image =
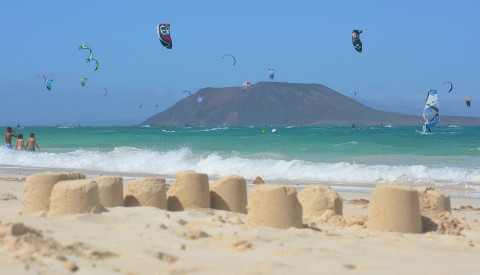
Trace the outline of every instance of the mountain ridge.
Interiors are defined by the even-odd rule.
[[[417,116],[376,110],[321,84],[312,84],[277,82],[259,82],[249,87],[243,92],[241,87],[203,88],[181,100],[168,109],[153,116],[146,120],[141,124],[158,125],[191,125],[204,126],[227,125],[329,125],[349,125],[353,123],[360,125],[420,125],[422,121],[421,115]],[[480,125],[480,118],[468,117],[442,116],[440,124]],[[197,96],[203,96],[202,104],[197,104]]]

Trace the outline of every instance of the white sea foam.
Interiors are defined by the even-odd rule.
[[[16,166],[33,167],[59,168],[126,173],[143,173],[169,175],[173,176],[179,171],[189,169],[208,174],[212,179],[234,174],[240,175],[250,180],[260,175],[265,180],[289,182],[326,182],[349,185],[389,183],[420,184],[448,186],[463,185],[467,184],[480,187],[480,169],[476,168],[444,167],[429,167],[422,165],[368,165],[356,163],[339,162],[335,163],[320,163],[301,160],[283,160],[278,155],[258,154],[247,156],[236,155],[227,157],[216,154],[202,155],[195,155],[188,147],[166,152],[139,149],[132,147],[120,147],[108,152],[79,149],[71,152],[61,153],[17,151],[0,148],[0,167]]]

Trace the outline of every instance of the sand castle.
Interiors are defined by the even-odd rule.
[[[53,187],[60,181],[80,179],[85,179],[85,175],[76,172],[72,173],[57,173],[48,172],[44,173],[41,173],[28,176],[26,178],[24,190],[24,194],[22,200],[23,207],[22,210],[22,214],[27,214],[36,212],[41,211],[48,211],[49,207],[50,197]]]
[[[368,229],[406,233],[422,233],[422,220],[420,212],[419,196],[417,190],[407,186],[396,184],[386,184],[384,185],[377,185],[371,195],[371,199],[369,207],[369,212]]]
[[[333,210],[336,215],[343,215],[343,200],[341,196],[333,190],[327,186],[317,185],[309,185],[299,192],[298,198],[302,206],[303,210],[303,215],[308,216],[313,216],[320,217],[325,211],[329,210]]]
[[[430,217],[435,216],[439,213],[445,211],[451,213],[450,197],[447,195],[430,187],[418,187],[416,189],[419,195],[420,208],[422,216]]]
[[[49,206],[48,216],[53,216],[74,214],[83,213],[100,213],[101,211],[99,192],[97,183],[91,179],[84,180],[76,180],[62,181],[56,184],[55,185],[52,190]]]
[[[129,182],[125,193],[124,205],[128,207],[139,206],[150,206],[157,207],[161,209],[167,209],[166,192],[165,179],[159,178],[141,178]]]
[[[111,207],[122,206],[124,205],[123,188],[123,181],[122,177],[114,176],[104,176],[102,177],[94,178],[98,185],[99,192],[100,202],[104,207]]]
[[[282,229],[286,229],[292,227],[300,228],[303,226],[302,219],[302,207],[297,198],[297,193],[295,188],[289,186],[269,185],[258,185],[253,188],[250,195],[247,208],[248,212],[246,224],[250,226],[267,226]]]
[[[210,185],[210,200],[211,208],[214,209],[224,210],[246,214],[247,198],[247,191],[246,180],[242,177],[236,175],[232,175],[216,181]]]
[[[171,184],[171,186],[168,192],[168,198],[167,202],[169,211],[181,211],[202,208],[210,208],[210,195],[208,177],[206,174],[196,173],[190,170],[177,173],[176,178]]]
[[[328,211],[333,215],[343,215],[343,201],[341,196],[329,187],[320,185],[309,185],[298,193],[293,187],[260,184],[251,189],[250,198],[247,198],[246,180],[242,177],[233,175],[220,179],[209,185],[207,175],[188,170],[177,173],[168,193],[164,178],[143,178],[129,181],[124,197],[123,190],[123,178],[116,176],[106,176],[85,180],[85,175],[78,173],[42,173],[26,177],[22,214],[48,210],[48,216],[64,215],[82,213],[101,213],[101,207],[129,206],[152,206],[171,211],[182,211],[201,208],[210,208],[246,214],[248,209],[246,223],[250,226],[266,226],[283,229],[293,227],[302,228],[303,216],[321,217]],[[367,227],[374,230],[410,233],[418,233],[435,230],[437,218],[444,213],[451,214],[450,197],[429,187],[413,188],[401,185],[388,184],[377,186],[372,193]]]

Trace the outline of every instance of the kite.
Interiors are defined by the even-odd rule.
[[[97,71],[99,67],[99,63],[98,60],[97,60],[92,57],[91,60],[94,60],[96,63],[96,67],[94,71]]]
[[[84,49],[88,49],[89,50],[89,54],[86,60],[88,64],[93,58],[93,53],[91,47],[86,44],[81,44],[83,45],[80,45],[78,49],[80,50]]]
[[[236,63],[236,59],[233,55],[229,54],[225,54],[222,58],[225,58],[227,56],[231,56],[233,59],[233,65],[237,64]]]
[[[104,96],[106,96],[108,94],[108,90],[106,88],[102,88],[106,91],[105,92]]]
[[[442,83],[444,84],[448,84],[446,83],[450,84],[450,88],[448,92],[449,94],[451,92],[453,88],[453,84],[449,81]]]
[[[248,86],[251,86],[251,83],[247,81],[243,83],[242,87],[242,91],[245,91]]]
[[[203,99],[203,97],[202,96],[198,96],[197,103],[198,101],[198,105],[200,105],[202,103]]]
[[[88,78],[82,77],[81,81],[81,85],[84,86],[85,86],[85,83],[87,79]]]
[[[46,86],[47,89],[50,90],[51,90],[51,82],[54,80],[46,78],[46,76],[42,74],[38,75],[44,78],[44,82]]]
[[[362,43],[360,39],[360,35],[362,32],[362,30],[353,30],[352,33],[352,42],[354,47],[357,51],[357,52],[361,53],[362,51]]]
[[[191,95],[191,92],[188,90],[184,90],[183,93],[188,93],[188,95]]]
[[[163,46],[168,49],[172,49],[172,40],[170,34],[170,24],[158,24],[157,27],[157,33],[160,41]]]
[[[268,71],[270,79],[273,80],[274,78],[274,69],[270,68],[269,69]]]
[[[470,99],[468,96],[466,99],[466,103],[467,107],[470,107],[471,101],[470,103]]]

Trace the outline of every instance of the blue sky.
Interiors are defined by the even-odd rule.
[[[204,87],[240,86],[245,81],[255,82],[268,81],[268,67],[276,68],[275,82],[320,83],[349,96],[356,90],[358,100],[376,105],[403,105],[421,110],[428,90],[435,87],[439,92],[440,108],[450,114],[480,116],[480,100],[478,79],[480,75],[480,36],[476,33],[480,22],[480,1],[199,1],[6,1],[0,10],[0,28],[2,60],[0,68],[0,125],[79,125],[130,125],[140,123],[151,116],[166,109],[185,96],[183,90],[195,91]],[[161,46],[156,33],[157,23],[170,23],[174,49],[168,50]],[[84,62],[88,52],[77,50],[81,43],[89,44],[100,63],[99,71],[93,72],[94,64]],[[358,55],[351,43],[352,29],[362,29],[363,52]],[[52,91],[46,91],[40,73],[53,79]],[[228,52],[237,57],[237,66],[221,57]],[[450,95],[444,81],[453,81],[454,89]],[[467,95],[473,100],[471,109],[464,108]],[[82,76],[88,77],[85,88],[79,84]],[[109,94],[103,97],[103,87],[109,89]]]

